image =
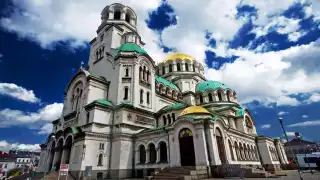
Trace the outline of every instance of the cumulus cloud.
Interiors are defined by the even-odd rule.
[[[12,83],[0,83],[0,95],[4,95],[7,96],[24,101],[32,103],[36,103],[40,102],[40,99],[37,98],[34,93],[33,90],[28,90],[23,87],[17,85]]]
[[[9,150],[22,150],[29,151],[38,152],[40,151],[40,147],[39,144],[27,144],[13,143],[11,144],[4,140],[1,140],[0,143],[0,150],[8,151]]]
[[[320,100],[320,93],[313,93],[306,101],[308,104],[316,102],[319,102]]]
[[[261,125],[261,129],[267,129],[271,128],[271,124],[263,124],[265,125]]]
[[[287,136],[291,137],[295,136],[295,132],[286,132]]]
[[[46,124],[41,127],[39,132],[37,133],[40,134],[42,135],[43,134],[48,134],[52,133],[52,129],[53,127],[52,123],[47,123],[49,124]]]
[[[2,128],[14,126],[26,126],[33,129],[40,129],[40,134],[43,134],[48,133],[48,129],[49,127],[47,124],[54,120],[58,119],[62,113],[63,105],[62,103],[55,103],[47,105],[46,106],[40,109],[36,112],[25,112],[18,110],[6,109],[0,110],[0,128]]]
[[[281,111],[277,114],[280,116],[287,114],[289,114],[289,112]]]
[[[302,115],[302,118],[308,118],[308,115]]]
[[[263,35],[271,30],[281,34],[288,34],[289,41],[296,41],[306,33],[300,30],[300,25],[297,19],[288,18],[281,15],[287,8],[300,0],[288,0],[284,1],[272,0],[265,1],[247,0],[240,1],[236,0],[231,0],[227,2],[223,0],[210,1],[206,0],[190,1],[177,0],[168,2],[173,8],[177,20],[177,24],[164,29],[161,35],[163,45],[174,48],[178,51],[192,55],[201,62],[205,62],[205,51],[209,49],[221,57],[239,56],[233,63],[226,63],[218,70],[206,67],[205,74],[207,78],[224,82],[237,92],[240,104],[257,101],[266,106],[276,105],[281,106],[295,106],[301,104],[293,95],[300,93],[313,93],[320,90],[317,84],[320,77],[319,68],[319,47],[316,42],[305,45],[300,45],[283,50],[263,53],[258,51],[251,51],[245,48],[229,49],[228,42],[233,39],[241,27],[248,22],[248,18],[237,18],[237,6],[242,5],[249,5],[256,8],[258,15],[252,22],[255,28],[253,31],[259,35]],[[0,25],[8,31],[16,33],[20,36],[39,43],[42,47],[47,48],[60,41],[69,41],[73,47],[81,46],[95,37],[95,32],[100,22],[100,13],[105,6],[118,1],[112,0],[107,2],[103,0],[97,0],[93,5],[90,1],[82,0],[75,1],[69,0],[46,1],[24,0],[13,0],[14,8],[9,16],[1,18]],[[135,0],[126,0],[121,3],[131,6],[138,14],[138,31],[146,43],[145,48],[151,56],[157,62],[161,61],[165,55],[162,48],[158,46],[160,39],[159,33],[148,28],[146,22],[149,12],[160,5],[161,1],[157,0],[149,0],[142,3]],[[319,18],[320,4],[318,0],[303,0],[310,5],[304,8],[308,17]],[[216,47],[208,47],[208,41],[205,37],[207,31],[211,33],[216,42]],[[259,48],[263,50],[269,45],[261,44]]]
[[[299,123],[298,123],[287,125],[287,127],[300,127],[315,126],[320,126],[320,120],[315,120],[311,121],[307,121]]]

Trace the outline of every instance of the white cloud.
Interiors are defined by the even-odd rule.
[[[280,116],[287,114],[289,114],[289,112],[281,111],[277,114]]]
[[[210,1],[206,0],[190,1],[177,0],[169,2],[173,7],[178,18],[178,24],[165,29],[162,34],[163,43],[168,46],[176,48],[179,52],[187,53],[197,58],[200,62],[204,62],[205,56],[205,50],[209,49],[224,57],[235,55],[240,57],[233,63],[228,63],[218,70],[206,68],[206,78],[224,82],[237,92],[240,104],[249,103],[255,100],[267,106],[275,105],[299,105],[298,101],[292,96],[301,93],[313,93],[320,90],[317,84],[320,77],[318,63],[320,47],[315,43],[293,47],[281,51],[264,53],[242,49],[228,49],[227,42],[232,39],[242,25],[249,20],[245,18],[236,19],[237,7],[239,3],[253,5],[258,11],[258,18],[252,22],[259,28],[254,31],[264,33],[274,26],[277,33],[289,34],[289,40],[294,41],[300,38],[304,32],[299,31],[299,22],[295,19],[289,19],[279,15],[298,0],[288,0],[284,1],[274,0],[263,1],[249,0],[231,0],[227,2],[223,0]],[[18,7],[10,16],[1,19],[1,26],[11,32],[15,32],[21,36],[40,43],[42,47],[50,47],[53,43],[73,38],[72,46],[78,46],[96,37],[95,31],[100,23],[100,13],[105,6],[118,1],[112,0],[108,1],[98,0],[94,3],[90,1],[80,0],[76,2],[69,0],[46,1],[28,0],[13,0],[14,5]],[[138,15],[138,31],[146,43],[145,48],[151,56],[157,62],[161,61],[165,55],[158,46],[159,40],[159,34],[149,29],[145,23],[149,11],[158,7],[161,1],[157,0],[150,0],[142,2],[135,0],[125,0],[121,2],[132,7]],[[320,3],[316,0],[303,0],[312,4],[307,9],[308,16],[318,15],[320,11]],[[211,32],[217,43],[215,48],[207,47],[208,42],[205,38],[205,31]],[[268,44],[260,44],[259,48],[263,50],[267,48]],[[23,9],[23,13],[17,9]]]
[[[320,100],[320,93],[313,93],[306,101],[308,104],[316,102],[319,102]]]
[[[3,140],[1,141],[0,142],[0,149],[8,151],[9,150],[21,150],[34,151],[38,152],[40,151],[40,147],[39,144],[27,144],[13,143],[11,144],[4,140]]]
[[[48,134],[52,133],[52,129],[53,127],[52,123],[47,123],[49,124],[46,124],[39,129],[41,130],[37,133],[40,134]]]
[[[263,124],[265,125],[261,125],[262,130],[263,129],[267,129],[271,128],[271,124]]]
[[[287,127],[300,127],[315,126],[320,126],[320,120],[315,120],[311,121],[307,121],[299,123],[298,123],[287,125]]]
[[[0,110],[0,117],[2,117],[0,120],[0,128],[15,126],[26,126],[33,129],[40,129],[40,133],[43,134],[48,132],[48,130],[49,126],[47,124],[54,120],[58,119],[62,113],[63,105],[62,103],[55,103],[47,105],[46,106],[40,109],[36,112],[25,112],[18,110],[6,109]]]
[[[40,99],[37,98],[32,90],[28,90],[22,87],[12,83],[0,83],[0,95],[10,96],[10,97],[18,99],[24,101],[33,103],[37,103],[40,102]]]
[[[308,118],[308,115],[302,115],[302,118]]]

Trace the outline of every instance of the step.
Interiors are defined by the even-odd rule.
[[[165,179],[178,180],[179,178],[180,177],[176,177],[162,176],[155,176],[151,179]]]

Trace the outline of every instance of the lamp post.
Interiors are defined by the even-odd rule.
[[[296,163],[298,167],[298,171],[300,179],[300,180],[304,180],[303,179],[301,175],[299,163],[296,161],[296,157],[291,148],[290,142],[289,141],[285,130],[283,124],[283,119],[284,118],[280,117],[278,118],[282,128],[284,134],[288,144],[289,149],[291,153],[294,157],[293,159],[295,163]]]
[[[47,151],[45,158],[45,164],[49,163],[48,162],[48,156],[49,158],[48,152],[48,148]],[[44,176],[43,180],[46,180],[47,167],[45,167]],[[56,138],[54,137],[56,136],[52,135],[50,137],[49,135],[49,140],[52,139]]]

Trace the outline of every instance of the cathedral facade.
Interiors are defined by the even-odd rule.
[[[194,58],[188,55],[179,53],[173,53],[169,55],[157,65],[143,48],[144,43],[137,31],[137,14],[129,7],[117,3],[105,7],[101,14],[101,23],[97,30],[97,36],[90,43],[91,47],[88,65],[79,69],[65,89],[64,106],[61,117],[53,122],[53,129],[46,142],[41,145],[41,157],[38,169],[39,172],[49,171],[62,164],[69,164],[69,172],[78,177],[83,177],[86,167],[92,167],[93,177],[102,178],[127,178],[147,175],[152,171],[159,168],[188,166],[217,167],[225,165],[238,165],[259,166],[269,169],[279,169],[281,165],[288,163],[281,139],[258,136],[255,126],[255,121],[248,110],[240,106],[237,101],[237,94],[233,89],[222,82],[207,80],[204,76],[204,66]]]

